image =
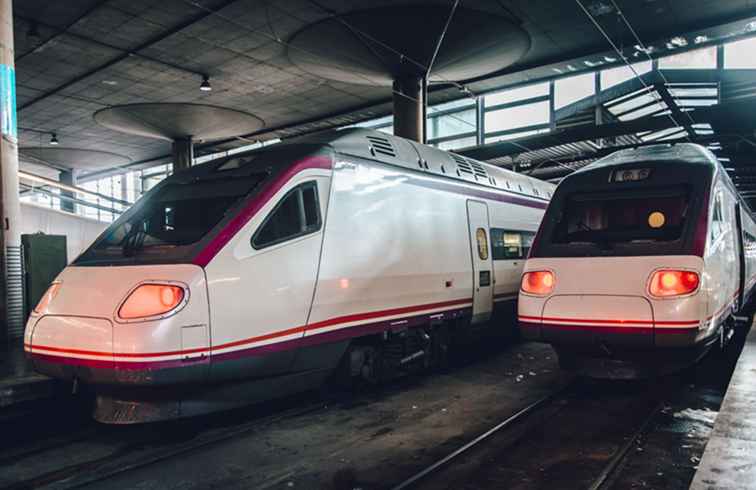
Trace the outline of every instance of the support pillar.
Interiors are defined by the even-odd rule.
[[[12,0],[0,0],[0,218],[0,230],[2,279],[0,283],[0,342],[7,339],[21,337],[23,333],[24,323],[24,312],[22,255],[20,235],[20,209],[19,192],[16,99]]]
[[[172,146],[173,174],[186,169],[191,168],[194,159],[193,146],[193,141],[192,137],[183,138],[174,140]]]
[[[74,192],[65,190],[61,190],[61,201],[60,199],[61,210],[73,213],[75,212],[75,203],[71,199],[76,197]],[[60,172],[59,177],[60,183],[70,186],[76,186],[76,178],[74,170]]]
[[[394,127],[394,135],[413,140],[421,143],[425,142],[424,125],[425,102],[422,78],[413,77],[395,79],[393,85]]]

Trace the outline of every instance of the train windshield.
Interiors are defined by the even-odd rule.
[[[682,252],[683,235],[690,218],[690,195],[684,187],[619,193],[578,193],[566,197],[562,213],[551,234],[551,245],[563,249],[567,246],[586,255],[593,251],[601,255],[636,255],[654,251],[666,253]]]
[[[226,178],[186,183],[167,183],[153,191],[116,222],[83,254],[76,260],[75,265],[90,265],[110,263],[142,263],[178,261],[186,257],[193,245],[199,242],[251,191],[257,187],[268,173],[262,173],[244,177]]]

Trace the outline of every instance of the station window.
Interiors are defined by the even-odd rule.
[[[492,251],[494,260],[515,260],[527,258],[535,233],[529,232],[511,231],[492,227],[491,231]]]
[[[590,73],[561,79],[555,81],[555,108],[558,109],[578,101],[595,94],[595,73]]]
[[[626,81],[636,78],[636,72],[638,76],[640,76],[652,70],[652,61],[645,61],[637,63],[631,65],[632,67],[625,65],[601,71],[600,76],[601,89],[605,90]]]
[[[753,56],[754,50],[756,50],[756,38],[745,39],[725,44],[724,47],[724,69],[752,69],[756,68],[756,57]]]
[[[715,69],[717,65],[717,51],[716,47],[709,47],[689,51],[665,57],[659,58],[658,63],[660,69]]]
[[[320,229],[321,221],[317,190],[317,184],[313,182],[307,182],[290,191],[277,205],[260,227],[251,240],[252,246],[256,249],[261,249],[288,240],[314,232]]]

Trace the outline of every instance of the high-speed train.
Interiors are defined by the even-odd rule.
[[[515,325],[514,308],[525,256],[553,191],[553,185],[414,142],[370,130],[354,129],[301,138],[202,164],[168,177],[130,208],[55,280],[28,321],[25,333],[25,349],[39,373],[92,385],[96,394],[95,419],[112,423],[142,422],[191,415],[316,387],[339,366],[349,375],[370,378],[385,370],[402,370],[442,362],[454,329],[470,329],[500,311],[510,316],[495,326]]]
[[[747,204],[741,199],[727,173],[711,152],[695,144],[655,145],[616,152],[568,176],[558,186],[531,249],[522,278],[518,317],[523,337],[553,344],[563,367],[589,376],[619,378],[643,377],[674,371],[697,361],[711,346],[728,340],[737,314],[745,310],[756,284],[756,225]]]

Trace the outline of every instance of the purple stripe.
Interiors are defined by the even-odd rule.
[[[34,353],[30,357],[46,362],[70,365],[77,365],[103,369],[114,369],[118,371],[148,371],[172,368],[186,367],[213,362],[220,362],[254,356],[262,356],[274,353],[332,342],[336,342],[358,337],[427,324],[431,319],[448,320],[471,315],[472,309],[468,307],[459,309],[382,321],[361,325],[346,327],[327,332],[245,349],[184,360],[178,359],[159,361],[140,361],[136,362],[95,360]]]
[[[342,328],[330,331],[289,340],[225,353],[215,354],[211,357],[213,362],[237,359],[250,356],[264,355],[299,348],[340,341],[358,337],[411,327],[428,323],[432,319],[447,320],[470,315],[472,311],[471,307],[454,310],[448,310],[443,312],[421,315]]]

